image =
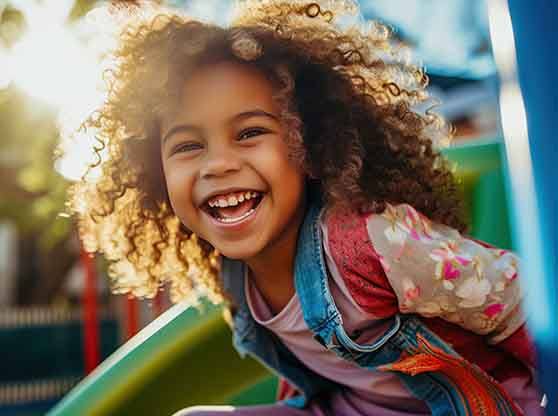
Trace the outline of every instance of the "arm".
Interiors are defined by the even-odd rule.
[[[534,349],[524,325],[525,320],[520,305],[522,295],[518,277],[518,258],[511,252],[489,247],[479,242],[462,236],[452,228],[431,222],[408,205],[403,204],[395,206],[389,206],[384,213],[370,215],[367,219],[367,229],[370,242],[376,252],[383,267],[387,279],[396,296],[399,310],[403,313],[415,313],[427,317],[439,317],[474,333],[485,336],[489,343],[503,348],[530,366],[534,366]]]

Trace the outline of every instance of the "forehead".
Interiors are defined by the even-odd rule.
[[[213,121],[227,118],[235,114],[257,108],[272,112],[276,109],[273,99],[273,88],[271,83],[261,71],[248,65],[230,62],[223,62],[216,64],[204,66],[194,71],[184,82],[181,93],[181,100],[176,118],[181,120],[198,121],[207,119]]]

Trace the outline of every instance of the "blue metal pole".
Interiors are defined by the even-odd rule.
[[[554,0],[508,0],[507,7],[505,1],[494,0],[489,4],[491,16],[491,30],[494,49],[502,79],[501,101],[503,128],[506,138],[506,151],[510,164],[509,168],[512,200],[513,235],[523,261],[523,286],[527,293],[525,305],[530,328],[535,338],[539,357],[540,380],[547,399],[547,415],[558,415],[558,289],[558,269],[557,256],[558,238],[557,217],[558,146],[556,142],[558,137],[558,2]],[[507,44],[501,39],[506,29],[502,15],[508,13],[511,18],[513,37]],[[515,38],[515,59],[509,59]],[[526,130],[523,136],[520,131],[525,124],[522,119],[526,121]],[[518,79],[520,88],[516,88]]]

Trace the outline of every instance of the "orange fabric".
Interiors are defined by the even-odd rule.
[[[443,374],[454,384],[462,395],[463,404],[465,408],[469,407],[471,411],[470,416],[502,416],[498,405],[507,407],[506,415],[523,415],[523,411],[515,404],[509,395],[497,382],[464,359],[450,355],[440,349],[433,346],[419,334],[417,337],[419,345],[416,351],[411,351],[396,362],[379,368],[384,371],[398,371],[412,376],[427,372],[435,372]]]

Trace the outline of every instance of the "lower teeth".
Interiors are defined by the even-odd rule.
[[[226,223],[230,223],[239,221],[247,217],[252,214],[255,210],[255,208],[252,208],[247,212],[239,217],[235,218],[228,218],[224,217],[220,218],[217,218],[218,221]]]

